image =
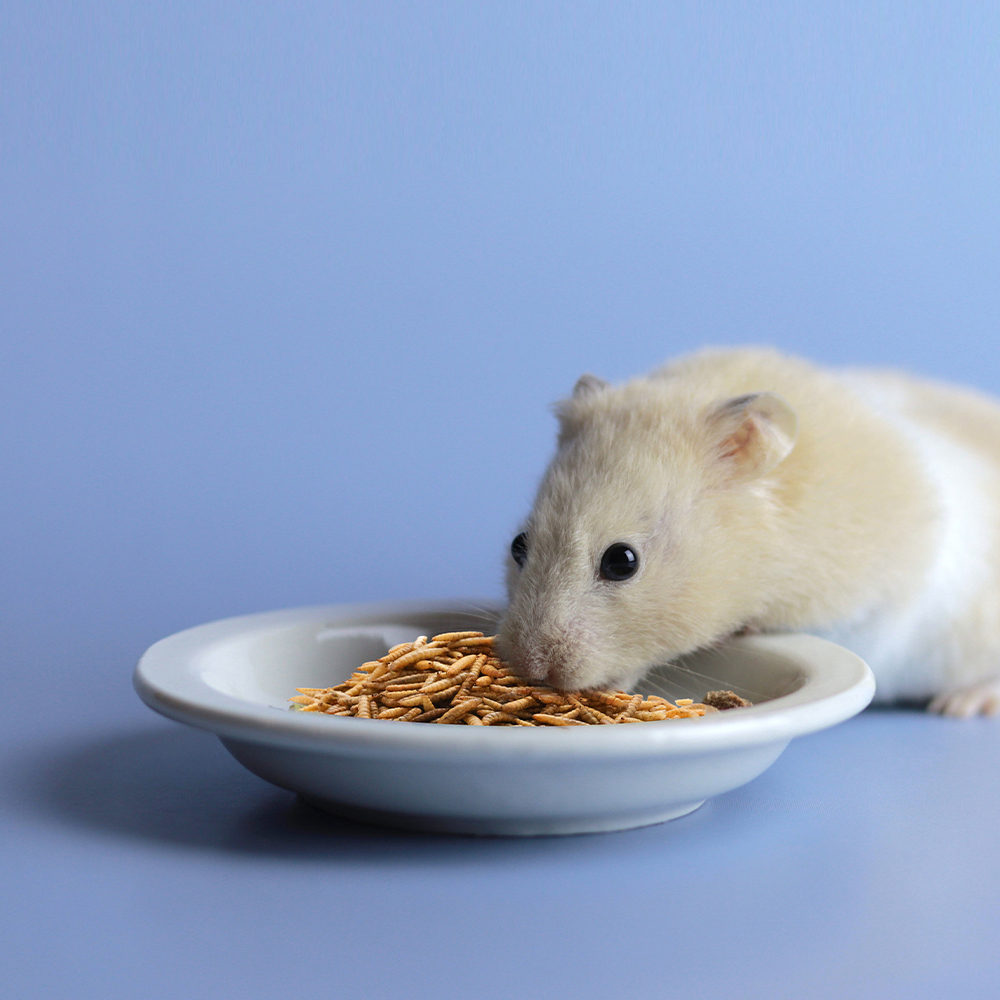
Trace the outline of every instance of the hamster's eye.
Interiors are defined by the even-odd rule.
[[[634,575],[638,568],[639,563],[637,554],[631,547],[623,543],[617,543],[610,546],[602,556],[599,570],[601,578],[612,581],[623,581]]]
[[[512,541],[510,549],[513,558],[519,567],[523,567],[527,557],[527,534],[523,532],[517,535]]]

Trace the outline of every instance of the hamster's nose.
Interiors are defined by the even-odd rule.
[[[564,642],[554,641],[543,635],[533,634],[526,637],[516,632],[505,636],[502,632],[497,651],[500,656],[513,667],[516,672],[527,680],[556,687],[573,687],[570,679],[573,672],[571,658]]]
[[[537,651],[526,651],[517,664],[518,671],[529,680],[548,683],[547,678],[547,664]]]
[[[573,680],[573,672],[565,663],[559,662],[549,662],[546,667],[542,675],[548,685],[554,688],[565,690],[571,690],[578,686]]]
[[[545,683],[553,688],[562,689],[566,689],[566,678],[565,671],[556,666],[552,666],[543,674]]]
[[[560,689],[572,689],[580,686],[574,681],[575,668],[571,649],[564,643],[538,640],[528,649],[523,652],[518,665],[519,671],[528,679]]]

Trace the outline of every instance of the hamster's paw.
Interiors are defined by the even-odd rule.
[[[1000,677],[992,677],[968,686],[939,694],[928,704],[928,711],[958,718],[966,718],[976,715],[994,715],[1000,713]]]

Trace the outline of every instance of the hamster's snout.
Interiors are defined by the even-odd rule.
[[[552,683],[549,679],[549,672],[554,660],[551,645],[527,641],[520,631],[512,627],[505,621],[500,624],[497,642],[497,651],[503,661],[508,663],[523,677],[537,683]]]
[[[506,619],[501,622],[498,634],[497,650],[502,659],[511,664],[520,675],[533,682],[547,684],[553,687],[570,690],[584,686],[579,667],[584,650],[579,634],[579,625],[575,631],[572,624],[558,634],[549,634],[525,630]]]

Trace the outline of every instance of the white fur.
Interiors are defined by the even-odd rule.
[[[990,499],[984,489],[984,464],[979,457],[964,446],[925,426],[920,426],[904,414],[904,406],[911,403],[901,385],[886,382],[875,375],[853,373],[844,376],[845,383],[882,417],[891,421],[920,458],[929,486],[935,491],[942,513],[934,561],[914,600],[901,607],[891,600],[859,609],[856,617],[815,633],[852,649],[868,663],[876,677],[879,701],[925,698],[940,688],[942,678],[955,669],[949,665],[949,635],[953,624],[987,584],[991,571],[986,557],[994,543]]]

